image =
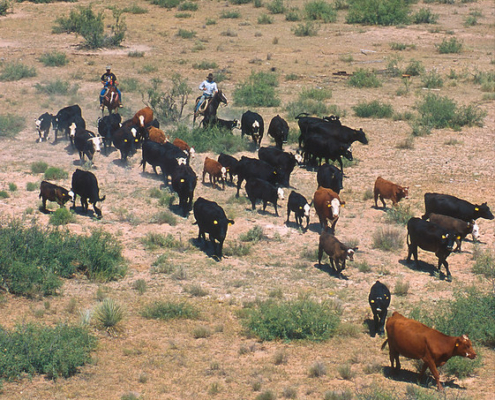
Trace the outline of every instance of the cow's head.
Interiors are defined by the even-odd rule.
[[[255,120],[252,125],[253,135],[254,137],[254,134],[259,132],[259,130],[260,126],[259,121]]]
[[[224,167],[223,167],[220,169],[221,173],[221,178],[225,180],[226,178],[227,169]]]
[[[364,132],[362,128],[359,128],[361,129],[355,131],[356,133],[356,137],[358,141],[364,144],[368,144],[368,141]]]
[[[138,119],[139,121],[140,127],[144,127],[145,125],[145,119],[144,115],[139,115]]]
[[[350,147],[346,149],[344,146],[343,151],[343,156],[349,160],[349,161],[353,161],[352,148]]]
[[[95,152],[100,152],[101,150],[102,139],[101,136],[96,136],[89,139],[93,144],[93,148]]]
[[[302,208],[304,215],[307,218],[309,218],[310,214],[310,211],[311,207],[307,202]]]
[[[347,248],[346,255],[346,259],[351,260],[349,261],[353,261],[353,257],[355,253],[355,250],[353,248],[349,248],[348,250]]]
[[[232,128],[241,129],[241,124],[239,120],[235,119],[232,122]]]
[[[69,136],[72,138],[76,137],[75,136],[77,126],[75,122],[72,122],[70,126],[69,127]]]
[[[456,338],[455,348],[454,351],[454,355],[465,357],[472,359],[476,358],[477,355],[472,346],[472,343],[466,334],[461,336]]]
[[[408,198],[408,191],[409,187],[407,187],[397,186],[397,194],[396,192],[397,197],[397,201],[398,201],[403,198]]]
[[[294,156],[294,157],[296,161],[299,165],[303,164],[304,159],[303,158],[299,152],[295,152],[297,153]]]
[[[340,203],[339,199],[335,198],[333,199],[332,199],[328,205],[328,206],[331,210],[332,218],[336,218],[339,216],[340,208],[341,203]]]
[[[135,128],[131,128],[131,130],[130,131],[133,137],[133,138],[137,138],[137,129]]]
[[[486,202],[481,205],[475,205],[475,219],[480,218],[484,218],[489,220],[493,220],[495,218],[494,216],[487,205],[487,203]]]
[[[181,157],[176,159],[179,166],[180,165],[187,165],[187,158]]]
[[[454,246],[457,235],[453,232],[446,232],[442,234],[441,238],[441,242],[449,252],[452,251]]]
[[[195,151],[194,147],[190,147],[189,154],[191,158],[194,158],[195,156]]]
[[[74,197],[75,195],[73,191],[71,190],[69,191],[67,192],[69,193],[67,193],[69,197],[71,200],[72,201],[74,201]]]
[[[479,240],[480,236],[480,233],[479,226],[474,219],[472,221],[468,223],[468,228],[471,229],[471,233],[473,238],[473,241],[475,241]]]
[[[284,200],[284,192],[282,188],[278,188],[277,191],[277,195],[279,200]]]

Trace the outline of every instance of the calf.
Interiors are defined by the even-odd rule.
[[[320,187],[314,194],[313,203],[320,222],[321,230],[325,232],[328,228],[328,220],[331,224],[330,227],[332,232],[334,232],[336,224],[339,218],[340,210],[340,206],[346,203],[340,199],[339,195],[330,189]]]
[[[340,276],[345,267],[346,260],[353,261],[354,252],[359,248],[356,247],[352,248],[342,243],[332,234],[325,231],[320,234],[318,253],[318,265],[321,266],[321,261],[324,251],[329,257],[330,263],[335,272]]]
[[[37,132],[39,136],[39,140],[40,144],[43,140],[47,141],[50,129],[54,116],[48,113],[44,113],[39,117],[35,120],[36,128]]]
[[[81,204],[84,212],[88,213],[88,201],[93,205],[94,211],[98,218],[102,217],[101,210],[96,207],[96,203],[104,201],[107,196],[99,197],[99,188],[97,179],[92,172],[76,169],[72,176],[72,186],[71,190],[74,194],[72,208],[75,208],[75,203],[78,194],[81,198]]]
[[[203,120],[203,125],[206,126],[211,126],[215,125],[219,127],[220,128],[228,130],[229,130],[231,133],[234,128],[240,129],[240,123],[237,119],[231,120],[226,120],[218,118],[214,117],[216,118],[211,118]]]
[[[309,204],[304,196],[292,190],[290,194],[288,199],[287,210],[287,219],[286,224],[290,223],[289,222],[290,212],[294,212],[297,226],[302,229],[302,222],[304,216],[306,219],[306,227],[303,229],[307,230],[309,225],[310,211],[311,204]]]
[[[238,174],[237,173],[237,166],[239,162],[235,157],[222,153],[221,153],[218,158],[218,162],[223,166],[226,168],[227,173],[230,177],[230,182],[233,183],[233,176]]]
[[[187,217],[188,213],[192,208],[194,191],[196,186],[197,180],[196,174],[189,165],[179,165],[172,174],[172,187],[174,191],[178,193],[179,199],[179,206],[182,210],[184,217]]]
[[[374,328],[371,336],[374,338],[377,332],[380,336],[384,334],[384,329],[388,306],[390,305],[391,295],[389,290],[387,286],[377,280],[371,288],[369,295],[369,303],[372,310],[374,321]]]
[[[40,185],[40,192],[39,196],[42,200],[42,209],[44,212],[48,211],[46,208],[46,204],[47,200],[58,203],[61,209],[66,202],[74,199],[74,193],[65,189],[65,188],[56,185],[46,181],[42,181]]]
[[[474,241],[478,240],[480,236],[478,224],[473,220],[469,222],[464,221],[460,219],[440,214],[430,213],[429,218],[430,222],[434,223],[448,230],[455,232],[457,235],[455,242],[456,242],[456,249],[452,250],[455,252],[461,252],[461,244],[462,242],[468,234],[472,235]]]
[[[375,182],[374,189],[374,197],[375,207],[378,208],[377,201],[379,196],[384,208],[386,208],[386,205],[384,199],[388,199],[392,200],[393,206],[397,206],[398,202],[403,198],[408,198],[408,187],[404,187],[393,183],[380,177],[378,177]]]
[[[86,155],[91,163],[92,163],[95,152],[100,152],[101,148],[102,138],[94,133],[85,129],[77,129],[74,139],[74,144],[79,153],[80,161],[83,162],[84,160],[84,156]]]
[[[243,181],[252,178],[257,178],[268,181],[273,184],[281,183],[281,174],[274,167],[267,163],[261,160],[242,156],[237,165],[237,172],[238,176],[236,197],[239,197],[239,192]]]
[[[285,152],[279,149],[275,148],[263,147],[259,149],[258,154],[259,159],[266,162],[271,165],[275,168],[281,173],[280,181],[283,186],[289,186],[290,175],[294,169],[298,161],[302,163],[302,158],[299,154],[295,155],[294,154]]]
[[[205,234],[209,233],[209,238],[213,245],[215,256],[218,258],[222,258],[223,254],[223,244],[227,234],[228,226],[234,224],[233,220],[227,218],[223,209],[215,202],[199,197],[195,202],[193,208],[194,216],[199,228],[198,240],[202,239],[206,242]]]
[[[424,197],[425,205],[425,213],[422,218],[427,219],[431,213],[436,213],[446,215],[466,221],[475,220],[479,218],[484,218],[489,220],[493,220],[494,216],[488,207],[486,202],[480,205],[476,205],[462,199],[450,195],[434,193],[425,193]]]
[[[318,187],[322,187],[332,189],[335,193],[339,194],[343,187],[343,175],[342,171],[335,166],[325,163],[318,168],[317,179]]]
[[[103,140],[104,148],[104,152],[106,156],[108,153],[107,148],[110,148],[113,138],[114,133],[119,129],[121,124],[122,118],[118,112],[113,114],[107,115],[101,118],[98,118],[97,122],[98,132]]]
[[[128,157],[132,157],[137,151],[136,149],[139,141],[136,128],[131,128],[124,126],[122,126],[114,133],[113,138],[113,143],[115,147],[120,151],[121,157],[121,161],[126,163]]]
[[[203,184],[205,181],[205,175],[208,174],[210,179],[210,184],[216,189],[216,181],[221,180],[222,184],[222,188],[225,189],[226,169],[217,161],[206,156],[204,163],[204,167],[202,177]]]
[[[148,139],[151,141],[162,144],[166,142],[168,140],[164,132],[160,129],[153,126],[148,127]]]
[[[418,246],[422,249],[426,251],[434,252],[438,259],[438,270],[440,271],[441,265],[444,264],[447,274],[447,278],[450,279],[451,275],[448,267],[447,258],[453,250],[454,243],[457,236],[454,232],[445,229],[433,223],[414,217],[408,221],[407,226],[408,233],[407,236],[408,252],[407,263],[409,263],[412,255],[414,256],[416,267],[419,268],[417,250]]]
[[[283,144],[287,142],[289,132],[289,128],[288,123],[278,115],[273,117],[269,125],[267,133],[274,139],[276,144],[276,148],[282,150]]]
[[[195,156],[195,151],[194,147],[189,146],[188,143],[181,139],[177,138],[175,138],[173,142],[174,145],[183,151],[187,152],[189,158],[194,158]]]
[[[440,380],[440,376],[437,367],[442,366],[451,358],[455,356],[459,356],[474,359],[477,355],[473,348],[470,339],[465,335],[455,337],[446,335],[419,322],[405,317],[395,311],[387,321],[386,328],[388,337],[382,345],[382,351],[388,342],[389,348],[389,355],[393,372],[398,373],[401,367],[399,356],[401,355],[407,358],[415,359],[419,359],[423,361],[423,365],[419,375],[420,381],[428,367],[435,378],[439,392],[443,390]]]
[[[282,189],[278,188],[266,181],[256,178],[248,179],[245,187],[248,197],[252,204],[252,209],[255,210],[255,205],[257,200],[261,199],[263,203],[263,212],[265,212],[267,203],[270,202],[274,205],[276,216],[279,216],[277,207],[277,203],[278,199],[283,200],[284,198],[284,193]]]
[[[264,122],[262,117],[258,113],[252,112],[248,110],[242,115],[241,120],[241,137],[248,135],[252,137],[255,144],[259,149],[264,132]]]

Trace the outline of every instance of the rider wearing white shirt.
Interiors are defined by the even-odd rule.
[[[203,93],[198,102],[196,107],[196,111],[198,110],[205,99],[210,98],[217,92],[218,92],[218,88],[216,83],[214,82],[212,73],[209,73],[206,80],[205,80],[199,85],[199,89],[203,91]]]

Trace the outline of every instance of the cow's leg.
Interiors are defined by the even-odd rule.
[[[290,223],[289,222],[290,211],[290,207],[288,203],[287,210],[287,217],[286,224]],[[298,221],[298,216],[296,212],[295,214],[296,224]]]
[[[276,216],[279,216],[278,212],[277,203],[276,201],[274,204],[274,205]]]
[[[383,335],[385,333],[384,329],[385,325],[386,317],[387,314],[386,311],[382,310],[380,314],[379,331],[378,330],[379,335]]]
[[[423,359],[424,364],[421,370],[421,372],[419,378],[421,379],[424,374],[426,370],[426,368],[429,368],[434,377],[437,384],[438,391],[443,391],[443,387],[441,383],[440,382],[440,376],[435,364],[435,363],[432,358],[428,356],[428,358]]]
[[[378,208],[377,202],[378,198],[378,192],[375,188],[374,193],[374,198],[375,208]]]
[[[323,253],[323,248],[320,244],[318,250],[318,263],[319,267],[321,265],[321,261]]]
[[[43,196],[42,199],[42,209],[43,211],[47,211],[46,206],[47,198]]]
[[[374,331],[373,331],[371,336],[374,337],[376,336],[376,333],[378,333],[379,327],[379,321],[377,311],[373,309],[373,316],[374,322],[373,327],[374,325]]]
[[[383,208],[386,208],[386,203],[385,205],[384,197],[381,195],[379,196],[381,201],[383,205]]]

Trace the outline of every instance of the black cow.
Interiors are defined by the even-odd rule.
[[[114,132],[112,140],[114,145],[116,149],[120,150],[121,155],[121,159],[123,162],[127,162],[127,157],[132,157],[136,152],[137,145],[139,140],[137,136],[137,132],[136,128],[131,128],[122,126],[118,130]]]
[[[409,263],[412,255],[414,256],[416,267],[419,268],[417,250],[418,246],[422,249],[426,251],[434,252],[438,259],[438,269],[440,272],[441,264],[445,265],[448,280],[451,276],[446,259],[452,251],[457,236],[454,232],[446,230],[435,224],[413,216],[408,222],[407,227],[408,232],[407,236],[408,252],[407,263]]]
[[[85,129],[77,129],[75,134],[74,141],[74,145],[78,151],[81,162],[85,161],[84,160],[85,154],[92,163],[95,152],[100,152],[101,146],[102,138],[94,133]]]
[[[192,208],[194,191],[197,183],[197,176],[196,174],[189,165],[179,165],[172,174],[172,187],[174,191],[178,194],[179,198],[179,207],[182,208],[183,216],[186,217],[188,213]]]
[[[281,173],[282,175],[279,181],[284,186],[289,186],[290,175],[298,161],[302,163],[302,158],[299,154],[295,155],[294,154],[285,152],[277,148],[263,147],[259,149],[258,154],[259,159],[266,162],[271,165]]]
[[[98,131],[103,139],[104,145],[104,152],[107,156],[107,148],[111,148],[113,138],[113,134],[119,129],[122,119],[121,115],[118,113],[112,113],[114,114],[107,115],[102,118],[98,118],[97,123]]]
[[[454,196],[450,195],[434,193],[425,193],[424,197],[425,205],[425,213],[422,218],[427,219],[431,213],[434,213],[446,215],[463,220],[468,222],[480,218],[484,218],[489,220],[493,220],[494,216],[488,207],[486,202],[480,205],[475,205],[465,200],[460,199]]]
[[[282,150],[283,144],[287,142],[289,131],[289,127],[288,123],[278,115],[273,117],[269,125],[267,133],[275,140],[276,146],[278,149]]]
[[[342,171],[333,165],[327,164],[322,164],[319,168],[317,174],[317,181],[318,187],[322,186],[323,187],[331,189],[338,194],[343,188],[343,175]]]
[[[200,197],[195,202],[193,208],[193,213],[199,228],[198,240],[202,239],[206,242],[205,234],[209,233],[209,238],[213,245],[215,256],[222,259],[223,253],[223,244],[227,234],[228,225],[234,224],[234,220],[227,219],[225,212],[216,202],[210,201]]]
[[[202,122],[204,127],[211,127],[216,125],[217,127],[225,129],[231,131],[231,133],[234,128],[240,128],[240,124],[238,120],[236,119],[230,120],[226,120],[215,117],[214,118],[204,119]]]
[[[67,138],[69,132],[69,128],[71,124],[75,121],[76,117],[82,118],[82,114],[81,109],[79,105],[73,105],[60,109],[52,121],[55,137],[54,142],[58,141],[57,140],[58,131],[64,132]]]
[[[384,334],[384,329],[388,306],[390,305],[391,295],[389,290],[387,286],[377,280],[371,288],[369,295],[369,303],[372,310],[374,321],[374,329],[371,336],[374,338],[377,332],[380,336]]]
[[[286,223],[287,225],[289,222],[290,211],[294,212],[297,225],[302,229],[302,221],[305,216],[306,220],[306,227],[303,229],[307,230],[309,225],[310,212],[311,206],[308,202],[304,196],[292,190],[290,194],[288,199],[287,210],[287,219]]]
[[[281,174],[273,167],[269,164],[264,161],[257,159],[242,156],[237,166],[238,181],[237,182],[237,192],[236,197],[239,197],[239,192],[243,181],[252,178],[258,178],[269,182],[273,184],[281,183]]]
[[[241,119],[241,138],[245,135],[252,136],[254,142],[257,148],[259,148],[263,137],[264,131],[264,123],[263,119],[260,114],[247,110],[242,116]]]
[[[43,114],[35,120],[36,128],[37,132],[39,136],[39,140],[40,144],[43,140],[48,140],[48,137],[50,129],[54,116],[48,113],[48,112]]]
[[[252,205],[252,209],[255,210],[256,201],[261,198],[263,205],[263,212],[265,212],[267,203],[269,202],[273,204],[275,209],[275,214],[279,216],[278,212],[277,203],[278,199],[283,200],[284,196],[283,190],[279,188],[264,180],[256,178],[248,178],[245,188],[249,199]]]
[[[42,200],[42,210],[46,212],[46,204],[47,200],[58,203],[61,209],[67,201],[74,198],[74,193],[60,186],[51,183],[46,181],[42,181],[40,185],[40,192],[39,196]]]
[[[218,161],[222,166],[226,168],[227,172],[227,173],[230,177],[230,182],[233,183],[233,175],[237,176],[237,166],[239,162],[235,157],[222,153],[218,156]]]
[[[162,171],[164,182],[168,186],[168,176],[172,174],[179,165],[188,165],[188,154],[172,144],[168,142],[163,144],[160,144],[149,140],[145,140],[142,146],[142,159],[141,164],[143,167],[143,172],[145,171],[146,163],[151,164],[156,175],[157,173],[156,167],[159,166]]]
[[[310,126],[320,124],[320,123],[331,124],[341,126],[340,120],[338,116],[332,116],[320,118],[316,117],[311,117],[306,113],[302,113],[295,117],[298,122],[298,125],[300,129],[299,144],[300,149],[302,147],[302,143],[309,132]]]
[[[81,198],[81,204],[84,212],[88,213],[88,201],[93,205],[94,211],[99,219],[102,215],[101,210],[96,207],[96,203],[104,201],[107,196],[99,197],[99,188],[97,179],[92,172],[76,169],[72,176],[72,187],[71,189],[74,194],[72,208],[75,208],[75,203],[78,194]]]
[[[316,164],[317,159],[321,160],[324,159],[327,163],[330,160],[339,162],[341,170],[343,174],[343,166],[342,157],[344,157],[351,161],[353,160],[352,152],[349,143],[346,144],[330,138],[323,137],[319,135],[310,135],[306,140],[304,147],[304,159],[307,164]]]

